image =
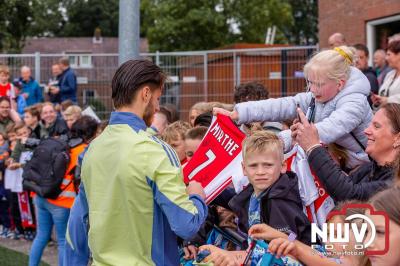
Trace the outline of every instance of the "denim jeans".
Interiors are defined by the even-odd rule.
[[[32,245],[30,253],[29,262],[29,266],[36,266],[40,264],[41,257],[44,250],[50,238],[53,225],[55,225],[57,239],[58,245],[58,257],[59,265],[62,265],[65,246],[65,237],[68,219],[69,217],[70,209],[57,206],[48,202],[46,199],[39,196],[35,196],[34,201],[36,207],[37,223],[37,233]]]

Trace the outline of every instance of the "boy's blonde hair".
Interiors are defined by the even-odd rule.
[[[163,140],[169,144],[173,141],[176,141],[180,139],[183,140],[185,139],[185,135],[187,131],[191,128],[190,124],[188,122],[184,122],[179,120],[167,126],[163,133],[161,137],[162,139]]]
[[[354,63],[355,57],[355,49],[352,47],[345,46],[341,46],[330,50],[325,50],[318,53],[314,55],[304,67],[304,74],[307,79],[312,72],[317,78],[319,82],[325,78],[337,81],[342,80],[347,80],[350,75],[351,67]]]
[[[63,115],[66,117],[71,117],[75,116],[76,118],[80,118],[81,116],[82,110],[79,106],[75,105],[71,105],[73,106],[69,106],[64,112]]]
[[[4,65],[0,65],[0,73],[9,74],[10,73],[9,68],[8,66]]]
[[[192,128],[186,132],[185,137],[185,139],[198,140],[202,140],[206,134],[208,129],[207,127],[203,126],[198,126],[193,128]]]
[[[244,162],[246,157],[249,153],[258,152],[275,152],[283,163],[284,158],[283,149],[283,145],[281,141],[277,135],[272,132],[266,131],[257,131],[251,135],[247,137],[243,140],[242,147],[242,152]]]

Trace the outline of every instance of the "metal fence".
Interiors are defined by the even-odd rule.
[[[317,46],[303,46],[301,47],[290,47],[203,51],[187,52],[149,53],[141,54],[141,57],[150,59],[161,67],[170,77],[161,100],[162,103],[170,103],[176,105],[183,119],[187,119],[189,109],[195,103],[201,101],[217,101],[227,103],[233,103],[233,88],[239,84],[252,81],[257,81],[263,83],[270,93],[270,97],[278,97],[295,94],[304,90],[305,84],[302,69],[308,58],[317,50]],[[118,66],[118,54],[92,54],[88,53],[64,54],[6,54],[0,55],[0,64],[7,64],[10,68],[12,78],[18,78],[21,65],[31,66],[33,75],[45,88],[48,81],[51,77],[51,67],[61,56],[69,56],[73,68],[78,78],[78,100],[80,105],[84,106],[91,105],[102,118],[107,118],[109,113],[112,109],[111,94],[111,79]]]

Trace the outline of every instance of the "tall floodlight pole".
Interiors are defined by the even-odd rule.
[[[119,65],[130,59],[139,59],[140,35],[140,0],[120,0],[119,3]]]

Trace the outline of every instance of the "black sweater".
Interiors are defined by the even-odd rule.
[[[323,184],[330,196],[336,201],[353,200],[351,199],[362,200],[366,200],[376,193],[390,186],[393,180],[394,173],[392,168],[384,166],[378,166],[374,161],[363,164],[353,171],[348,175],[340,169],[340,168],[332,158],[327,150],[321,146],[312,150],[308,158],[308,161],[313,171]]]
[[[298,240],[308,245],[311,243],[311,226],[309,221],[303,211],[303,208],[299,192],[297,176],[291,172],[284,174],[282,174],[272,186],[268,188],[261,200],[260,216],[262,222],[278,230],[289,234],[290,231],[294,232],[297,236]],[[239,226],[242,231],[247,233],[248,229],[248,214],[250,198],[254,190],[251,184],[240,193],[231,199],[229,205],[239,218]]]

